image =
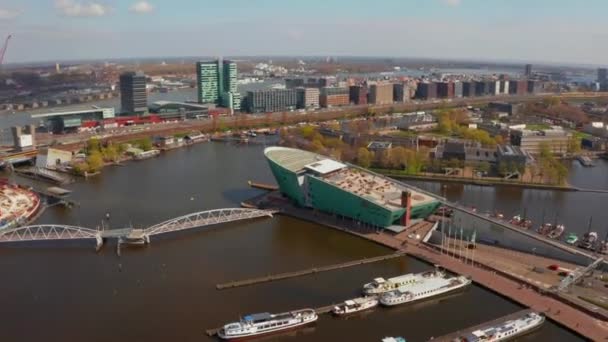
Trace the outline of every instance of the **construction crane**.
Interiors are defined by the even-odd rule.
[[[3,63],[4,58],[8,45],[10,38],[11,40],[12,35],[9,34],[6,39],[4,44],[1,50],[0,51],[0,67]]]

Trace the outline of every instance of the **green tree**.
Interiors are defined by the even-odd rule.
[[[357,162],[361,167],[368,168],[371,164],[372,158],[372,154],[367,148],[363,147],[362,147],[358,149],[357,154]]]
[[[103,163],[103,158],[101,153],[97,151],[98,152],[93,152],[88,155],[86,159],[86,163],[87,163],[89,167],[88,171],[93,172],[99,171],[103,166],[104,162]]]
[[[390,167],[393,168],[398,169],[402,169],[406,166],[407,162],[407,152],[405,148],[400,146],[394,148],[392,148],[390,152]]]
[[[486,174],[490,171],[491,166],[490,166],[489,162],[485,161],[481,161],[477,166],[477,170],[478,170],[483,173]]]
[[[581,152],[582,141],[581,137],[577,136],[574,136],[569,139],[568,143],[567,152],[571,154],[576,154]]]
[[[86,153],[89,154],[96,151],[99,152],[101,149],[101,143],[99,139],[97,138],[92,138],[88,140],[86,144]]]
[[[313,136],[316,132],[315,128],[312,126],[304,126],[300,128],[300,135],[304,138],[310,140],[314,139],[313,138]]]
[[[147,151],[151,150],[153,146],[152,141],[153,140],[149,137],[145,137],[147,138],[143,138],[138,141],[139,148],[140,148],[145,151]]]

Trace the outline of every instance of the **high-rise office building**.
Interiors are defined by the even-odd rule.
[[[196,62],[197,76],[198,103],[220,104],[220,70],[219,61]]]
[[[608,69],[604,68],[600,68],[598,69],[597,78],[597,82],[599,83],[599,87],[601,91],[607,91],[608,89]]]
[[[220,62],[219,59],[214,61],[207,61],[197,62],[197,79],[198,103],[205,103],[214,104],[234,109],[240,109],[241,97],[238,91],[238,72],[237,65],[234,61],[225,60]]]
[[[122,112],[131,114],[132,113],[143,113],[147,111],[146,76],[141,72],[126,72],[121,74],[119,78],[120,82],[121,106]]]
[[[530,64],[526,64],[525,67],[525,76],[528,77],[532,76],[532,65]]]
[[[220,88],[221,93],[220,94],[221,102],[224,107],[231,108],[236,110],[240,110],[241,97],[238,91],[238,71],[236,62],[228,60],[224,60],[222,63],[222,67],[221,71],[222,77]]]

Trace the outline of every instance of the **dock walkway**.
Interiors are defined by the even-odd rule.
[[[297,271],[283,273],[255,278],[236,281],[221,284],[217,284],[216,287],[219,290],[248,286],[263,283],[293,278],[313,274],[341,269],[361,265],[397,258],[405,256],[405,252],[397,251],[397,252],[386,255],[351,261],[343,263],[313,268]]]

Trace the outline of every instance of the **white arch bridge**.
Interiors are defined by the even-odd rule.
[[[143,229],[127,228],[123,229],[99,230],[75,226],[51,224],[34,225],[0,230],[0,244],[5,243],[61,240],[86,240],[91,239],[96,241],[97,249],[102,247],[104,239],[117,238],[120,244],[142,244],[149,243],[152,236],[197,228],[201,228],[213,225],[230,222],[263,217],[272,217],[276,211],[245,208],[224,208],[193,213],[178,217]]]

